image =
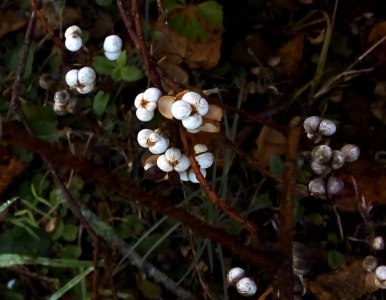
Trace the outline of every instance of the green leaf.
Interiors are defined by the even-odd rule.
[[[270,157],[269,166],[269,170],[276,175],[282,178],[284,170],[284,165],[282,159],[277,155],[273,155]]]
[[[185,2],[185,0],[164,0],[163,3],[165,8],[168,13],[172,12],[172,11],[182,7]]]
[[[37,136],[46,141],[58,141],[60,137],[61,136],[57,133],[56,126],[52,123],[45,121],[39,121],[41,122],[36,122],[31,126],[33,131]]]
[[[144,297],[151,299],[158,299],[160,298],[162,294],[162,290],[160,286],[150,281],[146,280],[139,279],[137,282],[137,286],[139,290],[140,290]]]
[[[144,76],[143,75],[142,71],[135,67],[131,66],[125,66],[123,67],[118,67],[113,71],[112,76],[111,76],[113,80],[118,81],[122,80],[125,81],[129,82],[136,81],[142,78]]]
[[[269,195],[269,193],[265,193],[261,194],[254,199],[253,200],[250,205],[250,212],[268,208],[269,209],[273,208],[273,205]]]
[[[68,224],[64,226],[63,235],[62,233],[62,238],[67,241],[73,241],[76,239],[78,231],[78,227],[74,225]]]
[[[111,61],[109,60],[104,56],[97,56],[93,58],[93,64],[92,64],[94,68],[99,74],[111,76],[115,67],[117,65],[115,61]]]
[[[48,300],[56,300],[61,298],[66,292],[72,288],[86,277],[90,272],[94,270],[94,267],[92,266],[90,267],[78,275],[73,278],[68,282],[60,289],[51,296]]]
[[[133,236],[138,235],[143,229],[142,221],[141,220],[137,215],[133,214],[134,215],[130,215],[126,216],[126,220],[117,228],[117,234],[122,238],[127,238]]]
[[[94,98],[93,105],[93,112],[94,112],[96,116],[101,117],[105,111],[107,105],[110,98],[110,94],[108,93],[105,94],[103,91],[99,91]]]
[[[328,254],[328,262],[329,266],[333,269],[336,269],[341,266],[345,264],[345,259],[342,253],[336,250],[330,250]]]
[[[198,37],[200,37],[203,41],[207,41],[208,40],[208,36],[206,32],[197,22],[190,18],[188,18],[185,23],[185,21],[184,16],[180,15],[176,15],[178,16],[172,17],[169,20],[169,25],[175,30],[179,33],[187,38],[188,40],[193,41]]]
[[[63,259],[75,259],[81,256],[82,252],[82,249],[79,247],[75,245],[64,245],[60,250],[60,257]]]
[[[127,50],[122,51],[116,62],[117,62],[117,66],[120,67],[126,66],[127,62],[127,58],[126,51]]]
[[[207,1],[198,5],[198,12],[210,23],[215,27],[223,30],[223,14],[222,5],[215,1]]]
[[[0,254],[21,254],[30,255],[43,256],[47,253],[50,248],[51,243],[48,235],[43,229],[24,226],[24,228],[15,227],[8,229],[4,232],[0,234]],[[27,227],[30,232],[33,232],[37,236],[38,236],[40,240],[38,240],[29,233],[27,231]]]
[[[51,122],[52,123],[56,121],[56,115],[52,108],[53,107],[37,105],[31,102],[25,102],[23,103],[22,104],[22,108],[25,115],[29,122],[32,123],[43,121]]]
[[[55,228],[53,232],[50,233],[50,236],[53,241],[55,241],[59,239],[63,234],[64,230],[64,224],[62,219],[59,219]]]
[[[11,254],[0,254],[0,267],[9,267],[17,265],[22,265],[34,264],[52,267],[70,268],[87,267],[93,266],[93,261],[66,260],[62,259],[54,259],[43,257],[34,257],[25,255]]]

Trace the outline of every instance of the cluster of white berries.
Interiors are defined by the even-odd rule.
[[[77,69],[73,69],[66,73],[65,80],[68,86],[75,88],[79,93],[84,94],[88,93],[92,91],[94,87],[96,78],[96,74],[94,70],[92,68],[88,67],[84,67],[79,70]]]
[[[307,137],[316,143],[319,143],[323,135],[324,136],[329,136],[333,135],[336,131],[336,127],[335,123],[330,120],[324,119],[322,119],[317,116],[312,116],[310,117],[309,117],[304,121],[303,126],[307,134]]]
[[[157,103],[159,99],[160,99],[162,94],[160,90],[156,88],[152,87],[146,90],[142,93],[138,94],[135,99],[134,104],[137,109],[136,111],[136,115],[139,120],[145,122],[149,121],[153,118],[155,109],[157,108]]]
[[[343,182],[340,178],[332,176],[326,176],[334,170],[341,168],[345,162],[352,162],[358,159],[360,152],[359,148],[355,145],[351,144],[347,144],[339,150],[332,150],[328,145],[319,145],[314,148],[310,154],[311,160],[311,168],[313,172],[320,176],[310,181],[309,185],[309,189],[312,195],[322,198],[330,197],[340,192],[344,186]],[[322,135],[329,136],[335,133],[336,129],[336,125],[330,120],[321,120],[318,116],[313,116],[306,119],[303,124],[309,138],[312,138],[315,142],[320,141]]]
[[[78,26],[74,25],[72,26],[70,26],[65,32],[65,45],[68,50],[74,52],[79,50],[82,46],[82,40],[81,35],[82,37],[82,32],[81,30]]]
[[[368,272],[365,282],[366,282],[366,287],[369,292],[373,292],[377,290],[378,289],[386,289],[386,266],[384,265],[379,265],[379,262],[377,258],[373,256],[369,255],[369,256],[365,257],[362,263],[363,268]]]
[[[247,277],[247,274],[245,270],[239,267],[235,267],[235,268],[230,269],[227,274],[227,281],[229,285],[237,287],[236,288],[238,293],[243,296],[248,297],[250,297],[254,295],[257,291],[257,286],[255,282],[251,277]]]
[[[66,90],[60,90],[62,91],[57,91],[54,96],[54,102],[53,109],[56,114],[60,115],[64,115],[68,113],[72,113],[76,112],[78,104],[77,98],[73,97],[71,97],[70,93]]]

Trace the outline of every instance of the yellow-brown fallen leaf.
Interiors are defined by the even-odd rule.
[[[4,192],[7,187],[11,184],[14,178],[15,177],[23,171],[25,167],[19,159],[15,156],[10,153],[7,147],[3,146],[0,146],[0,194]]]
[[[272,155],[281,155],[285,153],[286,149],[286,137],[280,132],[267,126],[264,126],[261,131],[259,136],[256,141],[257,149],[254,153],[254,157],[261,166],[266,167],[269,165],[269,162]]]
[[[300,60],[301,60],[303,52],[304,36],[300,34],[285,44],[282,48],[278,50],[277,54],[281,59],[281,65],[284,71],[288,76],[292,76],[298,69]]]
[[[1,10],[0,11],[0,38],[1,38],[6,34],[8,33],[19,29],[25,25],[27,21],[27,19],[21,17],[14,12],[10,10],[5,11]]]
[[[208,70],[216,66],[220,57],[220,48],[222,41],[222,31],[211,24],[202,17],[197,11],[196,5],[186,5],[179,9],[174,11],[170,14],[169,19],[178,16],[182,16],[193,21],[206,32],[208,39],[206,42],[198,38],[194,40],[189,40],[184,36],[180,34],[164,23],[163,17],[161,15],[154,25],[154,29],[162,33],[162,37],[153,41],[155,51],[154,54],[157,59],[167,57],[168,61],[178,64],[182,62],[186,63],[190,69],[198,69],[200,68]]]

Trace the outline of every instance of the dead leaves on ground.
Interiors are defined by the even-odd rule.
[[[13,31],[17,30],[21,28],[26,24],[27,20],[26,18],[23,18],[14,12],[10,10],[5,11],[1,10],[0,11],[0,39],[6,34]]]

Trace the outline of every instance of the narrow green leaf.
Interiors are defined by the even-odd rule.
[[[284,170],[284,165],[282,159],[277,155],[273,155],[270,157],[269,166],[269,170],[276,175],[282,178]]]
[[[215,1],[207,1],[198,5],[198,11],[201,16],[202,16],[215,27],[221,29],[223,29],[223,14],[222,5]]]
[[[43,257],[33,257],[25,255],[11,254],[0,254],[0,267],[9,267],[17,265],[29,265],[33,264],[46,266],[50,267],[69,268],[88,267],[93,266],[93,261],[86,261],[66,259],[54,259]],[[102,262],[99,264],[102,265]]]
[[[46,141],[55,141],[59,140],[60,136],[57,132],[56,128],[54,124],[46,121],[39,121],[41,122],[36,122],[32,125],[32,129],[36,135],[37,135],[42,139]]]
[[[0,206],[0,213],[2,212],[6,209],[19,198],[15,197],[11,199],[6,201],[5,203]]]
[[[76,276],[68,282],[60,289],[49,298],[49,300],[55,300],[60,299],[60,297],[64,295],[66,292],[72,288],[87,276],[90,272],[94,270],[94,267],[90,267],[80,274]]]
[[[108,93],[104,93],[103,91],[99,91],[95,97],[94,96],[93,107],[93,112],[99,117],[101,117],[103,114],[105,110],[107,105],[110,98],[110,94]]]

